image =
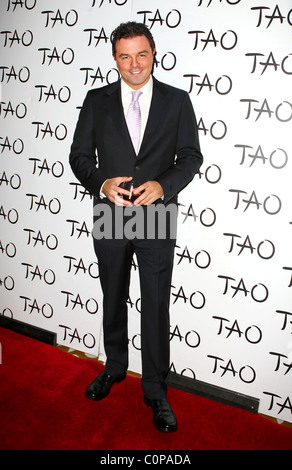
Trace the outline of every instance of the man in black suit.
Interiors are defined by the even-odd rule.
[[[79,180],[94,196],[94,247],[98,259],[100,279],[103,292],[103,323],[106,358],[105,370],[87,387],[86,396],[94,400],[101,400],[109,394],[112,385],[125,379],[128,364],[127,303],[129,294],[130,274],[133,254],[136,254],[139,270],[141,294],[141,330],[142,384],[145,404],[153,409],[153,424],[163,433],[177,430],[176,418],[166,396],[166,377],[169,367],[169,302],[175,240],[170,226],[165,230],[159,231],[166,222],[165,211],[177,206],[177,195],[193,178],[198,171],[203,160],[199,144],[196,120],[188,93],[160,82],[152,76],[155,46],[151,32],[145,25],[129,21],[120,25],[111,35],[113,55],[121,76],[117,82],[88,92],[79,116],[70,153],[70,162],[73,172]],[[142,91],[135,106],[139,113],[138,125],[138,143],[131,136],[131,128],[127,121],[133,91]],[[126,226],[134,212],[141,210],[142,216],[136,226],[136,233],[127,236]],[[135,181],[139,185],[129,190],[123,184]],[[158,217],[149,219],[149,215],[154,207]],[[101,213],[109,213],[113,215],[101,221]],[[130,200],[130,193],[137,197],[135,201]],[[142,221],[145,229],[140,231]],[[135,225],[132,220],[132,230]]]

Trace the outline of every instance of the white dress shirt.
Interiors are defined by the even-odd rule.
[[[151,74],[149,81],[143,87],[139,89],[143,94],[139,97],[139,102],[141,113],[141,135],[140,139],[139,148],[143,139],[145,129],[147,123],[152,96],[153,86],[153,79]],[[122,101],[125,117],[126,117],[129,106],[132,99],[132,93],[133,89],[126,84],[122,78],[121,83],[121,93]]]

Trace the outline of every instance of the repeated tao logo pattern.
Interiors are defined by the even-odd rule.
[[[251,6],[242,0],[153,1],[125,0],[48,1],[44,0],[6,0],[1,2],[0,39],[1,56],[0,71],[1,94],[0,109],[0,314],[56,332],[58,343],[104,359],[102,335],[102,299],[97,262],[92,249],[92,196],[75,179],[68,164],[69,151],[78,114],[87,90],[117,81],[119,74],[111,55],[110,34],[118,23],[131,19],[145,23],[151,30],[158,46],[153,72],[158,79],[184,89],[189,93],[196,113],[201,145],[205,161],[200,173],[179,196],[178,228],[170,302],[171,316],[171,371],[260,399],[260,413],[292,422],[291,369],[292,298],[291,213],[291,137],[292,108],[291,91],[292,61],[291,39],[292,11],[289,1],[264,0]],[[128,301],[130,369],[140,373],[140,297],[137,264],[134,258],[132,269],[132,286]]]

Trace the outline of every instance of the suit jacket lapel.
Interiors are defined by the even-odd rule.
[[[151,142],[151,137],[153,133],[157,133],[158,129],[163,125],[164,112],[164,108],[163,104],[166,91],[162,84],[153,77],[153,92],[152,99],[147,122],[144,134],[139,153],[137,157],[143,157],[143,154],[147,149],[148,144]]]
[[[129,149],[129,152],[133,152],[135,157],[135,152],[133,147],[131,138],[128,129],[124,113],[121,96],[121,92],[120,79],[109,91],[108,89],[105,105],[105,111],[112,121],[117,131],[123,138],[125,142]]]

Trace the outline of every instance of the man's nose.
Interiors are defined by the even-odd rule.
[[[138,59],[134,57],[133,59],[132,57],[132,67],[135,67],[139,65],[138,60]]]

